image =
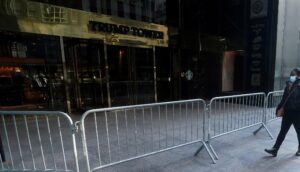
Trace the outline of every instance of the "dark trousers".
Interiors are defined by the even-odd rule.
[[[5,162],[6,161],[5,156],[5,155],[2,143],[1,136],[0,137],[0,151],[2,162]]]
[[[293,124],[294,127],[296,131],[298,139],[298,148],[300,148],[300,112],[292,112],[286,111],[285,114],[282,119],[281,128],[275,144],[273,147],[279,149],[281,145],[285,138],[285,137],[289,130],[292,124]]]

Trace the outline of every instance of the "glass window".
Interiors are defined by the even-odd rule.
[[[63,109],[65,100],[62,66],[59,45],[59,39],[55,36],[50,37],[42,35],[29,34],[5,32],[0,32],[1,39],[0,46],[0,100],[0,108],[9,108],[13,105],[15,109],[38,109],[49,108],[59,110]]]

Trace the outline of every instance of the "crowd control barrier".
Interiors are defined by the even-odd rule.
[[[77,151],[75,139],[75,133],[76,129],[70,117],[66,114],[62,112],[44,111],[0,111],[0,131],[2,143],[2,147],[4,151],[1,157],[0,164],[0,171],[74,171],[79,172],[79,169],[77,157]]]
[[[277,106],[280,102],[283,96],[284,91],[282,90],[278,91],[269,92],[266,98],[265,107],[265,115],[263,121],[263,122],[266,126],[267,124],[268,123],[276,119],[277,119],[276,114],[276,110]],[[254,130],[254,134],[257,134],[263,127],[263,125],[261,125],[255,132]]]
[[[210,148],[216,159],[218,159],[218,156],[213,148],[212,149],[211,142],[212,140],[225,135],[245,129],[251,127],[258,125],[262,125],[263,129],[264,127],[271,138],[272,138],[272,135],[263,121],[265,114],[265,103],[266,97],[265,93],[255,93],[251,94],[236,95],[230,96],[216,97],[211,100],[209,104],[208,123],[208,139],[207,143]],[[196,155],[201,151],[202,147],[200,147],[195,154]]]
[[[96,109],[85,112],[81,119],[80,123],[84,153],[88,171],[94,171],[131,160],[151,155],[183,146],[199,142],[203,144],[214,163],[214,158],[205,142],[205,118],[206,106],[205,101],[201,99],[193,100],[169,102],[119,107],[112,108]]]
[[[257,93],[227,96],[212,98],[208,104],[202,99],[187,100],[107,108],[87,110],[78,122],[74,123],[68,114],[55,111],[0,111],[0,171],[74,171],[79,172],[79,162],[88,172],[95,171],[132,160],[148,156],[192,144],[201,143],[201,147],[194,153],[195,157],[204,147],[213,163],[217,162],[218,156],[211,143],[216,138],[254,126],[261,125],[254,133],[255,134],[264,128],[272,139],[273,137],[266,124],[275,119],[276,108],[283,96],[283,91],[274,91],[267,94],[263,93]],[[82,146],[76,142],[75,134],[80,133]],[[83,149],[83,154],[77,155],[78,149]],[[80,125],[79,131],[75,123]]]

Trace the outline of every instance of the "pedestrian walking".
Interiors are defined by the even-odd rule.
[[[277,107],[276,110],[277,117],[282,115],[282,120],[280,132],[274,145],[271,149],[265,149],[266,152],[276,157],[277,153],[289,130],[292,124],[293,124],[294,127],[296,131],[298,139],[298,150],[296,153],[297,156],[300,156],[300,70],[298,69],[293,69],[290,74],[289,81],[287,81],[283,96],[281,101]]]

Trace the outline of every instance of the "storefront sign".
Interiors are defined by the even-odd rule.
[[[0,29],[3,30],[39,34],[72,37],[86,39],[99,39],[108,44],[115,44],[127,46],[142,47],[157,46],[168,47],[168,27],[158,24],[145,22],[106,15],[99,15],[94,13],[73,9],[52,5],[30,1],[25,0],[21,0],[14,3],[8,8],[4,3],[0,3],[0,17],[4,20],[0,20]],[[22,6],[22,9],[14,12],[10,9],[15,9]]]
[[[131,27],[123,25],[114,24],[99,22],[94,21],[90,21],[89,24],[89,30],[96,32],[113,33],[126,35],[130,35],[128,34],[135,36],[148,38],[155,39],[164,39],[164,33],[159,31],[150,30],[136,27]]]

